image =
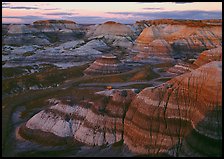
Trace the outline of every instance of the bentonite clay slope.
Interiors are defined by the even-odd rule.
[[[139,53],[132,59],[136,60],[140,60],[145,59],[149,57],[149,55],[152,57],[163,57],[167,58],[171,57],[170,54],[172,51],[172,49],[170,45],[163,39],[158,39],[154,40],[149,44],[147,46],[143,44],[139,43],[138,45],[138,49]]]
[[[116,58],[118,57],[111,55],[106,55],[99,58],[90,65],[84,72],[85,74],[92,75],[99,75],[110,74],[114,74],[123,72],[127,70],[123,63]]]
[[[90,38],[87,39],[91,39],[102,38],[110,45],[115,47],[119,46],[118,47],[128,48],[132,47],[134,39],[135,34],[133,30],[128,26],[127,25],[111,21],[101,24],[92,26],[89,27],[86,36]]]
[[[221,61],[222,59],[222,46],[219,46],[219,47],[212,49],[204,51],[200,54],[198,58],[194,63],[194,64],[198,66],[198,67],[203,65],[212,61]]]
[[[194,62],[193,64],[185,63],[179,63],[168,69],[167,72],[178,75],[188,72],[192,71],[192,70],[197,68],[203,65],[212,61],[222,61],[222,46],[220,46],[218,47],[213,49],[207,50],[202,52],[199,56]]]
[[[133,31],[127,26],[123,24],[111,21],[107,21],[109,22],[106,22],[97,26],[94,31],[93,34],[93,36],[106,35],[123,36],[132,35],[133,33]]]
[[[190,27],[200,27],[217,26],[221,26],[222,24],[222,19],[218,19],[202,20],[185,20],[169,19],[158,19],[156,20],[147,20],[135,21],[137,22],[133,25],[137,25],[141,26],[142,30],[147,27],[154,25],[184,25]]]
[[[44,20],[42,21],[37,21],[33,22],[33,25],[15,24],[11,24],[8,29],[8,33],[11,34],[23,34],[28,33],[45,32],[60,31],[64,31],[73,30],[78,28],[75,22],[71,21],[61,20]]]
[[[167,47],[170,52],[165,51],[166,54],[171,52],[177,54],[185,53],[189,54],[198,53],[206,49],[211,49],[216,47],[222,45],[222,25],[210,25],[203,22],[197,22],[197,25],[191,25],[183,21],[183,23],[171,23],[166,22],[162,23],[162,21],[159,23],[152,23],[150,27],[145,28],[136,40],[132,50],[139,52],[138,51],[142,54],[141,52],[145,52],[145,54],[148,54],[148,57],[154,55],[153,47],[154,47],[153,43],[155,40],[159,40],[163,39],[162,46],[160,45],[158,49]],[[201,25],[206,25],[202,28]],[[164,49],[162,49],[163,53]],[[138,60],[138,58],[135,59]]]
[[[85,31],[85,30],[73,21],[61,20],[45,20],[41,21],[36,21],[32,23],[34,24],[13,24],[9,25],[8,30],[3,39],[3,44],[10,45],[22,46],[23,45],[48,45],[51,43],[59,42],[63,42],[75,40],[84,37]]]
[[[138,94],[132,102],[128,110],[125,118],[124,139],[130,150],[142,154],[151,154],[156,155],[162,153],[170,153],[175,156],[181,151],[182,140],[188,135],[198,138],[198,140],[187,140],[189,145],[193,145],[190,151],[185,152],[184,156],[193,156],[196,154],[199,156],[217,156],[221,155],[221,148],[220,144],[222,140],[222,122],[221,118],[222,102],[222,61],[214,61],[200,67],[193,71],[174,78],[171,80],[157,87],[150,88],[146,88]],[[213,116],[207,114],[214,112]],[[184,146],[182,152],[188,146]],[[169,150],[175,148],[174,152]],[[205,140],[202,143],[199,139]]]
[[[174,66],[169,68],[166,72],[170,73],[174,75],[180,75],[184,73],[192,71],[192,70],[198,68],[196,66],[191,64],[185,63],[179,63],[175,65]]]
[[[43,32],[60,31],[68,31],[76,29],[78,29],[78,28],[77,24],[73,21],[63,20],[39,20],[41,21],[37,21],[33,22],[33,26],[39,30]]]
[[[36,114],[21,127],[19,132],[25,139],[28,134],[32,139],[38,138],[38,140],[48,140],[43,134],[49,134],[45,136],[56,138],[54,139],[56,140],[69,138],[73,138],[74,141],[79,141],[86,144],[94,146],[95,145],[101,146],[107,144],[112,144],[119,141],[123,139],[123,135],[124,129],[123,130],[124,120],[125,114],[130,103],[132,98],[136,95],[135,90],[111,90],[104,92],[99,92],[99,94],[106,94],[105,98],[99,103],[88,101],[84,101],[78,105],[71,106],[64,104],[59,101],[54,102],[54,105]]]
[[[34,33],[38,31],[39,30],[37,30],[31,26],[26,25],[22,24],[13,24],[9,25],[8,29],[8,33],[11,34],[21,34],[30,33]]]

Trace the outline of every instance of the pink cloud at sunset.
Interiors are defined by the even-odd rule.
[[[31,23],[36,20],[51,19],[65,19],[72,20],[78,23],[101,23],[105,21],[112,20],[119,22],[126,23],[133,23],[138,20],[146,19],[159,19],[163,18],[184,19],[222,19],[222,2],[190,2],[186,3],[166,2],[150,3],[142,2],[2,2],[2,19],[3,23]]]

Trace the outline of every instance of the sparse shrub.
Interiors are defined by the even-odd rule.
[[[137,95],[140,91],[140,89],[135,89],[134,91]]]
[[[98,111],[102,113],[106,113],[106,107],[104,106],[100,106],[98,110]]]
[[[65,120],[65,121],[69,122],[70,118],[71,117],[67,114],[66,113]]]
[[[84,107],[88,109],[89,108],[93,105],[89,103],[86,103]]]
[[[123,97],[127,97],[128,93],[127,94],[127,90],[122,90],[121,93],[122,98]]]
[[[107,105],[109,101],[109,97],[107,96],[105,96],[102,101],[103,106],[104,105]]]
[[[34,52],[27,52],[22,55],[26,57],[28,56],[31,56],[35,54]]]

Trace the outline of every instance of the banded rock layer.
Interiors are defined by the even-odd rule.
[[[127,70],[124,64],[119,61],[116,56],[110,55],[106,55],[99,58],[95,61],[85,70],[84,71],[85,74],[92,75],[98,75],[111,74],[115,74],[123,72]]]
[[[150,27],[145,28],[136,40],[132,51],[148,54],[148,58],[154,55],[154,51],[151,46],[154,46],[155,40],[163,40],[162,45],[160,44],[157,48],[161,54],[172,53],[172,56],[183,57],[189,56],[193,57],[204,50],[214,48],[222,45],[222,25],[211,25],[203,23],[205,22],[200,22],[196,25],[190,25],[186,22],[180,23],[165,23],[159,22],[161,23],[152,23]],[[166,46],[169,51],[163,51]],[[138,60],[138,53],[135,59]],[[201,28],[200,24],[205,26]],[[160,54],[157,55],[160,56]]]
[[[212,49],[204,51],[200,54],[198,58],[194,63],[197,67],[198,65],[198,67],[203,65],[212,61],[222,61],[222,46],[219,46],[219,47]]]
[[[11,24],[8,29],[8,33],[13,34],[21,34],[28,33],[45,32],[54,32],[58,31],[62,32],[63,31],[67,31],[71,30],[78,29],[78,27],[76,23],[72,21],[60,20],[45,20],[41,21],[34,21],[32,25],[16,24]]]
[[[221,154],[222,128],[221,114],[222,106],[222,62],[214,61],[200,67],[193,71],[174,78],[171,80],[157,87],[146,88],[138,94],[132,102],[128,110],[125,118],[124,133],[124,140],[131,151],[142,154],[151,154],[156,155],[162,153],[171,153],[171,155],[177,156],[181,151],[184,156],[193,156],[197,154],[197,156],[220,156]],[[193,145],[190,152],[189,145]],[[210,146],[211,140],[214,144]],[[200,139],[205,140],[203,143]],[[185,145],[187,140],[188,146]]]
[[[41,21],[37,21],[33,22],[33,26],[39,30],[39,31],[44,32],[53,32],[57,31],[64,32],[72,32],[72,30],[74,30],[78,29],[78,25],[73,21],[63,20],[39,20]]]
[[[124,120],[125,114],[130,103],[132,98],[136,95],[135,90],[110,90],[109,95],[104,96],[103,100],[99,103],[95,103],[90,101],[84,101],[78,105],[71,106],[64,104],[59,101],[56,101],[53,106],[52,106],[47,109],[43,110],[35,115],[29,120],[24,124],[26,126],[20,127],[20,131],[21,136],[26,137],[27,134],[31,134],[31,138],[36,136],[30,132],[48,133],[52,134],[57,141],[57,138],[73,138],[74,141],[78,141],[86,144],[94,146],[95,145],[99,146],[107,144],[112,144],[121,140],[123,140],[123,136],[124,128],[123,130]],[[99,92],[99,94],[104,94],[104,92]],[[44,136],[42,136],[42,140],[44,140]]]
[[[13,24],[9,25],[8,29],[8,33],[11,34],[21,34],[30,33],[34,33],[38,31],[38,30],[29,25],[28,27],[28,25],[20,24]]]
[[[222,46],[219,46],[219,47],[208,50],[202,52],[196,60],[194,59],[190,59],[194,61],[190,63],[189,62],[191,61],[188,61],[188,63],[185,63],[181,62],[168,69],[167,72],[178,75],[188,72],[189,72],[203,65],[212,61],[222,61]]]
[[[153,40],[152,42],[147,45],[140,43],[136,46],[138,47],[137,49],[139,52],[133,59],[138,61],[141,60],[147,59],[149,56],[150,53],[150,57],[168,58],[172,57],[170,55],[170,54],[172,51],[172,49],[170,45],[163,39],[155,39],[157,40]]]
[[[99,39],[103,38],[106,42],[112,46],[116,47],[117,46],[125,48],[128,48],[132,46],[133,44],[133,39],[135,35],[134,31],[128,26],[123,24],[111,21],[109,21],[102,24],[97,25],[89,27],[89,29],[86,35],[90,40],[93,39]]]
[[[31,24],[26,25],[22,24],[12,24],[8,26],[7,32],[4,36],[3,44],[12,45],[48,45],[53,42],[60,41],[64,42],[66,41],[78,39],[84,36],[84,30],[81,29],[79,25],[72,21],[62,20],[44,20],[42,21],[36,21]]]
[[[193,71],[196,67],[194,65],[186,63],[179,63],[175,65],[174,66],[169,68],[167,71],[169,73],[176,75],[180,75],[184,73]]]
[[[109,22],[106,22],[97,26],[96,27],[94,31],[92,33],[90,29],[90,32],[87,34],[93,34],[93,36],[107,35],[122,36],[129,35],[133,34],[133,31],[127,26],[123,24],[111,21],[107,21]]]

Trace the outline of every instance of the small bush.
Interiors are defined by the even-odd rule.
[[[140,91],[140,89],[135,89],[134,91],[137,95]]]
[[[127,90],[122,90],[121,93],[122,98],[123,97],[127,97],[128,93],[127,94]]]
[[[26,57],[28,56],[31,56],[35,54],[34,52],[27,52],[22,55]]]

